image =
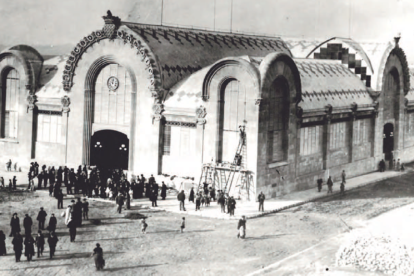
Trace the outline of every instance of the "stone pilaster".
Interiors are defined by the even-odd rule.
[[[91,138],[92,128],[93,96],[93,91],[89,89],[85,91],[84,112],[84,121],[83,140],[83,144],[82,163],[85,165],[90,165],[90,148]]]
[[[332,109],[332,106],[328,105],[326,108],[326,113],[323,128],[323,146],[322,144],[323,150],[323,169],[326,170],[329,168],[329,157],[331,130]]]
[[[62,128],[64,129],[64,133],[60,135],[63,135],[63,139],[61,140],[65,141],[65,164],[67,164],[68,160],[68,145],[67,141],[68,137],[68,120],[70,108],[69,109],[70,101],[69,97],[65,96],[61,98],[62,110]]]

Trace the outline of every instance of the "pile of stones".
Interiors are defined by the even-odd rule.
[[[374,272],[377,271],[389,275],[414,275],[414,255],[412,249],[407,247],[396,238],[389,236],[379,236],[375,237],[368,233],[356,232],[358,233],[351,233],[348,240],[342,244],[336,255],[336,262],[337,266],[354,266],[360,269]]]

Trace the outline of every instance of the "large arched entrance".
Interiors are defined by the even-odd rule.
[[[388,161],[393,159],[392,153],[394,149],[394,125],[390,123],[388,123],[384,125],[383,136],[383,152],[385,156],[385,160],[387,160]]]
[[[102,130],[96,132],[92,137],[90,146],[91,150],[91,155],[90,157],[91,165],[95,165],[103,168],[114,169],[119,169],[128,170],[129,142],[128,137],[124,134],[120,132],[112,130]]]

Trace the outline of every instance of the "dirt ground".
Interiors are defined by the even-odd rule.
[[[137,208],[117,215],[114,204],[90,201],[90,221],[86,221],[82,227],[78,229],[78,235],[74,243],[69,242],[68,230],[59,214],[64,210],[57,210],[55,199],[49,197],[46,192],[40,191],[29,196],[2,194],[0,206],[0,229],[9,235],[10,231],[9,225],[11,216],[16,211],[22,221],[25,213],[30,214],[34,222],[40,207],[44,207],[48,214],[54,213],[58,218],[57,234],[59,239],[55,259],[48,260],[49,247],[46,245],[44,256],[29,263],[23,258],[21,263],[15,263],[10,237],[6,239],[8,255],[0,258],[0,275],[83,275],[95,273],[94,262],[90,255],[97,242],[101,244],[106,262],[105,270],[98,274],[147,275],[245,275],[347,231],[350,228],[363,227],[364,222],[383,213],[401,206],[414,202],[414,186],[410,183],[414,172],[402,176],[373,184],[349,193],[343,198],[336,198],[308,204],[282,212],[259,218],[247,220],[247,240],[237,239],[236,221],[217,220],[191,216],[187,216],[185,234],[178,233],[182,215]],[[141,234],[140,221],[126,218],[126,213],[137,213],[147,216],[148,227],[146,235]],[[293,262],[288,264],[297,273],[289,275],[308,275]],[[65,199],[64,208],[70,203],[70,199]],[[37,231],[37,222],[31,231]]]

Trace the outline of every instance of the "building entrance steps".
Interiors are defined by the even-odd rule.
[[[244,214],[247,218],[251,218],[260,217],[268,214],[275,213],[320,199],[328,197],[334,197],[339,195],[340,191],[340,182],[335,182],[333,186],[333,194],[327,194],[327,187],[325,184],[319,193],[315,182],[315,188],[307,190],[295,192],[285,195],[270,199],[266,199],[264,203],[264,208],[265,212],[258,212],[258,202],[250,201],[243,201],[237,200],[235,212],[235,216],[231,217],[226,213],[221,213],[219,205],[215,202],[211,202],[210,207],[201,207],[201,211],[195,211],[195,204],[188,201],[188,193],[186,197],[185,205],[186,211],[179,211],[179,203],[176,197],[176,192],[167,196],[166,200],[157,200],[158,207],[151,207],[151,202],[147,199],[135,199],[131,201],[131,206],[138,206],[151,209],[189,215],[194,215],[204,217],[229,220],[238,219]],[[395,177],[402,175],[412,168],[410,168],[404,172],[386,171],[381,173],[375,172],[352,178],[346,180],[345,188],[345,192],[382,180]],[[106,201],[116,203],[106,199],[92,198],[89,200]]]

